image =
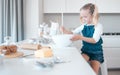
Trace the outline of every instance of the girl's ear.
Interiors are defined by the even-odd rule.
[[[96,5],[94,5],[95,9],[94,8],[93,19],[93,24],[96,25],[97,25],[99,16],[98,11],[98,9]]]

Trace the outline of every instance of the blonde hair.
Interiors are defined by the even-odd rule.
[[[87,3],[89,4],[85,4],[80,10],[81,11],[83,9],[87,10],[88,8],[90,12],[89,12],[93,17],[92,23],[95,25],[97,25],[99,16],[98,11],[98,9],[96,5],[91,3]],[[83,23],[81,16],[80,18],[80,22]]]

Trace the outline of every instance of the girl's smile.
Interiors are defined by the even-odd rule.
[[[83,23],[91,24],[92,22],[92,15],[90,13],[89,9],[82,9],[80,12],[80,19],[81,19]]]

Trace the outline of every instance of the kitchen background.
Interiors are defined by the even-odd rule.
[[[63,12],[63,23],[65,27],[68,27],[68,29],[73,29],[79,26],[80,25],[79,16],[79,10],[82,5],[88,2],[96,3],[98,5],[100,14],[100,19],[99,21],[102,25],[103,23],[104,29],[104,33],[109,33],[107,32],[112,33],[116,32],[119,33],[120,31],[120,25],[119,27],[120,21],[119,22],[120,18],[120,8],[117,7],[120,7],[119,3],[120,3],[119,1],[110,0],[112,1],[106,0],[102,2],[101,0],[100,1],[100,3],[99,0],[97,0],[98,2],[97,2],[94,0],[84,0],[86,1],[80,0],[70,0],[70,3],[69,0],[36,0],[35,1],[33,0],[24,0],[24,7],[25,13],[24,11],[25,23],[25,38],[28,38],[33,37],[37,35],[37,30],[35,29],[39,26],[38,25],[44,22],[50,25],[50,21],[58,22],[61,26],[62,14]],[[109,2],[110,3],[106,5],[107,2]],[[29,29],[32,29],[30,32]],[[72,1],[74,1],[73,3]]]
[[[120,54],[120,35],[118,35],[120,32],[120,3],[119,5],[120,1],[118,0],[24,0],[24,8],[25,28],[25,39],[30,38],[32,38],[37,37],[38,31],[37,29],[39,24],[43,23],[44,22],[50,25],[50,21],[58,22],[61,26],[62,18],[62,13],[63,15],[63,25],[69,29],[71,30],[79,26],[80,25],[79,16],[79,10],[82,5],[89,2],[95,3],[99,6],[98,7],[100,14],[100,18],[99,22],[102,24],[103,24],[104,29],[104,33],[108,33],[104,35],[103,34],[104,45],[103,43],[105,57],[107,61],[107,65],[109,69],[120,69],[120,58],[119,60]],[[74,44],[79,48],[81,45],[79,40],[78,42]],[[117,33],[117,35],[115,34],[110,34],[113,33]]]

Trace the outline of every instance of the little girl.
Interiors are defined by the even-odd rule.
[[[61,31],[68,34],[74,34],[74,35],[71,39],[72,41],[81,40],[82,40],[83,45],[81,49],[82,53],[81,53],[83,57],[84,57],[86,61],[88,61],[93,69],[96,73],[97,75],[99,71],[100,64],[104,62],[103,52],[102,45],[103,41],[101,37],[102,33],[103,33],[103,29],[101,24],[99,23],[98,22],[98,11],[96,5],[92,4],[93,3],[89,3],[85,5],[80,9],[80,21],[82,25],[77,28],[73,31],[72,32],[67,30],[63,27],[61,27]]]

